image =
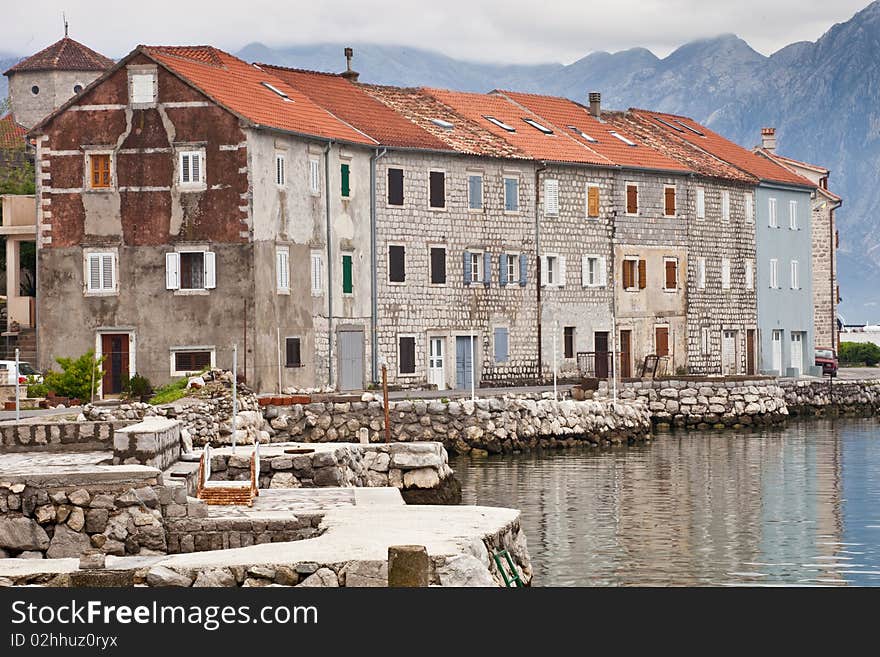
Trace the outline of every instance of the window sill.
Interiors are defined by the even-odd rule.
[[[486,214],[485,210],[482,208],[472,208],[468,207],[468,213],[471,214]]]
[[[428,207],[429,211],[440,212],[448,212],[448,208],[446,206],[440,207],[436,207],[430,206]]]
[[[397,376],[400,378],[415,378],[419,376],[416,372],[404,373],[398,372]]]
[[[304,364],[293,365],[289,364],[285,364],[285,369],[300,369],[304,368]]]
[[[288,289],[280,289],[276,291],[277,295],[282,296],[290,296],[292,292]]]
[[[448,287],[448,283],[444,282],[445,283],[429,283],[429,287],[434,288],[444,288]]]
[[[109,290],[107,291],[88,291],[84,292],[84,297],[110,297],[119,295],[119,290]]]
[[[83,189],[83,193],[90,194],[110,193],[119,191],[118,190],[115,185],[113,185],[106,187],[87,187]]]
[[[401,209],[405,208],[405,204],[396,204],[386,203],[386,208],[389,209]]]
[[[406,286],[406,281],[389,281],[386,283],[390,286],[399,287]]]
[[[176,296],[206,296],[210,294],[210,289],[178,289],[173,291]]]
[[[503,213],[505,215],[518,215],[522,213],[518,210],[504,210]]]
[[[181,193],[202,192],[207,191],[207,185],[203,183],[201,184],[187,184],[179,183],[176,187],[177,191]]]

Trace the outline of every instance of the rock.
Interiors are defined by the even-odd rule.
[[[22,559],[43,559],[45,558],[43,553],[38,551],[24,551],[19,554],[17,558]]]
[[[146,581],[149,586],[154,587],[167,587],[171,586],[178,587],[189,587],[193,582],[192,578],[164,566],[158,565],[151,567],[147,574]]]
[[[73,507],[67,521],[67,525],[73,530],[77,532],[81,532],[85,524],[85,516],[84,511],[81,507]]]
[[[274,579],[275,583],[285,586],[295,586],[299,581],[299,576],[294,568],[287,566],[278,566],[275,570],[275,575]]]
[[[464,554],[447,558],[446,563],[437,569],[441,586],[448,587],[494,587],[498,586],[487,567],[477,558],[469,554]]]
[[[39,524],[44,524],[55,521],[56,515],[55,506],[48,504],[47,505],[39,506],[35,511],[35,518]]]
[[[89,537],[85,534],[70,528],[66,525],[57,525],[52,539],[46,554],[48,558],[59,558],[74,557],[78,558],[87,550],[91,547]]]
[[[232,587],[236,586],[236,581],[230,570],[225,568],[214,568],[199,572],[192,586],[195,587]]]
[[[68,498],[71,504],[78,506],[88,506],[90,499],[90,494],[84,489],[78,489],[68,494]]]
[[[388,584],[388,561],[351,561],[340,571],[340,578],[344,580],[346,587],[386,587]]]
[[[298,586],[307,587],[339,587],[339,581],[335,571],[325,567],[321,567],[312,574],[305,578]]]
[[[425,453],[397,452],[392,455],[391,460],[391,467],[407,470],[421,468],[439,468],[442,464],[442,460],[439,453]]]
[[[272,476],[269,487],[271,489],[282,489],[297,488],[301,487],[301,484],[293,472],[277,472]]]
[[[275,569],[267,566],[252,566],[246,569],[246,573],[252,577],[273,580],[275,577]]]
[[[438,472],[433,468],[422,468],[403,472],[403,479],[404,488],[421,488],[426,489],[433,488],[439,485],[440,481]]]
[[[57,505],[66,504],[68,500],[67,494],[63,491],[59,491],[50,494],[49,497],[52,502]]]
[[[20,517],[16,518],[0,518],[0,547],[15,551],[28,550],[46,550],[50,544],[49,538],[45,531],[37,522],[29,518]]]
[[[340,469],[336,467],[324,467],[314,472],[314,476],[313,479],[316,486],[323,487],[336,487],[342,485],[342,473]]]

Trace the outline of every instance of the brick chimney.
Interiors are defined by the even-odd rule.
[[[590,114],[597,118],[597,119],[601,117],[601,92],[589,92],[589,100]]]
[[[352,82],[357,82],[360,74],[351,68],[351,63],[353,55],[353,49],[347,46],[344,50],[344,54],[346,59],[347,65],[346,63],[347,69],[340,75]]]
[[[772,153],[775,152],[777,143],[776,136],[776,130],[772,127],[765,127],[761,129],[761,142],[762,148]]]

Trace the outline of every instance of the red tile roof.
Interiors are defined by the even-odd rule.
[[[826,168],[821,166],[800,161],[774,152],[770,152],[762,148],[755,149],[761,152],[775,160],[780,161],[783,166],[787,163],[797,166],[807,168],[819,173],[828,174],[830,171]]]
[[[316,103],[385,146],[439,150],[451,150],[450,146],[368,94],[360,85],[356,85],[340,75],[287,68],[263,64],[259,66],[308,96]]]
[[[424,89],[424,91],[455,110],[466,118],[521,150],[531,157],[539,160],[613,166],[613,161],[580,142],[552,122],[498,94],[480,94],[437,89]],[[552,130],[552,134],[547,134],[527,123],[523,119],[531,119]],[[492,116],[515,130],[509,131],[487,120],[486,116]]]
[[[565,98],[496,90],[494,94],[503,96],[549,121],[585,147],[605,158],[616,165],[649,169],[681,171],[690,169],[678,160],[670,157],[662,151],[641,140],[624,125],[616,125],[596,119],[585,106]],[[610,133],[617,132],[637,144],[631,147]],[[597,141],[590,141],[585,135]]]
[[[139,46],[138,50],[173,72],[219,104],[256,125],[307,135],[375,146],[376,141],[316,104],[309,97],[268,70],[247,63],[221,50],[208,46],[171,47],[167,46]],[[265,85],[270,85],[286,95],[287,100]]]
[[[750,174],[762,181],[814,188],[812,183],[764,157],[740,146],[687,117],[641,109],[629,109],[630,114],[644,117],[649,121],[653,121],[664,130],[708,152],[741,170]],[[665,125],[656,119],[659,119],[679,128],[681,132]]]
[[[0,149],[24,149],[26,144],[26,129],[17,123],[14,119],[12,114],[9,113],[0,118]]]
[[[6,71],[5,75],[25,71],[50,71],[54,70],[67,71],[106,71],[114,65],[114,61],[78,42],[68,37],[66,37],[18,63]]]

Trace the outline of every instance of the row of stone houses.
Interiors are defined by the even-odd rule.
[[[240,370],[257,390],[322,386],[356,390],[379,380],[382,365],[395,385],[447,388],[524,383],[580,374],[607,376],[615,367],[609,354],[617,351],[620,376],[639,376],[644,369],[702,374],[804,373],[812,366],[814,289],[811,251],[829,248],[811,236],[811,203],[822,186],[768,151],[748,152],[688,118],[643,110],[604,112],[597,93],[583,105],[567,99],[501,91],[484,94],[362,85],[350,68],[339,76],[244,62],[213,47],[138,47],[31,129],[37,147],[39,272],[38,309],[40,365],[93,348],[106,358],[103,394],[115,394],[134,372],[158,382],[211,365],[230,367],[236,343]]]

